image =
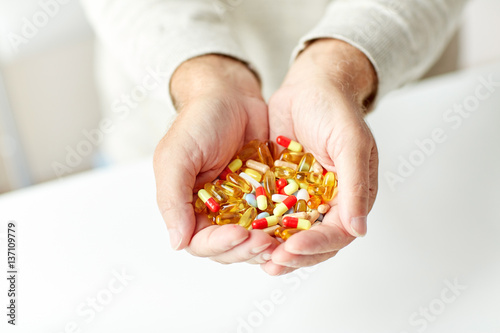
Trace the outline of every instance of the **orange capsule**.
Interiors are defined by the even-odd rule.
[[[311,209],[317,209],[317,208],[322,202],[322,198],[318,196],[311,196],[309,200],[307,202],[308,207]]]
[[[306,230],[311,228],[311,223],[310,221],[306,219],[302,219],[295,217],[285,216],[282,221],[284,227],[290,228],[294,228]]]
[[[252,223],[252,228],[255,229],[264,229],[273,226],[277,225],[280,219],[279,217],[275,216],[271,216],[267,217],[255,220]]]
[[[267,196],[270,201],[272,200],[272,195],[277,193],[276,188],[276,179],[274,174],[272,171],[268,170],[264,175],[263,180],[263,186],[265,190]]]
[[[210,211],[214,212],[218,212],[220,208],[220,206],[216,201],[206,190],[202,189],[198,191],[198,195],[199,197],[208,208]]]
[[[301,144],[284,136],[278,136],[276,140],[278,144],[292,151],[299,152],[303,151],[301,150],[303,149]]]
[[[281,216],[287,211],[295,205],[297,201],[297,198],[292,195],[287,198],[281,202],[277,204],[273,212],[273,215],[277,216]]]
[[[258,147],[258,153],[259,161],[264,164],[269,166],[270,168],[273,167],[274,163],[274,161],[270,151],[265,143],[261,143]]]
[[[210,183],[205,183],[204,188],[219,204],[227,202],[228,198],[220,186]]]
[[[265,143],[270,152],[272,157],[274,160],[278,159],[279,155],[279,150],[277,145],[273,141],[269,140]]]
[[[227,176],[227,180],[238,186],[242,189],[244,193],[248,193],[252,192],[253,187],[244,179],[237,174],[235,173],[229,173]]]
[[[234,159],[222,172],[219,176],[220,179],[226,180],[227,175],[232,172],[234,173],[242,167],[242,160],[238,159]]]
[[[264,187],[261,186],[256,189],[256,194],[255,192],[257,202],[257,206],[261,211],[265,211],[267,208],[267,198]]]

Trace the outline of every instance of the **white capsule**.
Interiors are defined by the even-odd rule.
[[[301,200],[301,199],[306,201],[307,202],[310,198],[309,194],[307,190],[308,189],[300,189],[297,194],[297,196],[296,194],[297,200]]]
[[[249,175],[243,172],[242,171],[239,175],[239,176],[247,181],[251,184],[254,189],[255,190],[262,185]]]
[[[273,194],[272,197],[272,201],[275,202],[281,202],[287,198],[289,196],[285,195],[277,194]]]

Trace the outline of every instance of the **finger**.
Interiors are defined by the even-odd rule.
[[[263,232],[259,230],[251,230],[249,233],[249,237],[243,242],[237,246],[236,246],[231,249],[217,255],[211,257],[212,260],[222,263],[228,263],[245,262],[250,260],[258,256],[272,245],[276,247],[278,242],[270,236]]]
[[[339,251],[335,251],[323,253],[308,255],[302,255],[292,254],[286,251],[282,248],[279,248],[273,252],[272,258],[272,262],[278,265],[297,268],[304,267],[312,266],[329,259],[335,256]]]
[[[262,269],[268,274],[272,276],[278,276],[290,273],[296,270],[296,268],[283,266],[276,264],[271,261],[268,262],[264,264],[261,264],[261,269]]]
[[[369,211],[370,187],[369,179],[370,165],[370,156],[373,144],[373,140],[371,134],[366,126],[361,124],[342,132],[329,147],[334,147],[330,150],[336,152],[333,159],[337,169],[339,181],[339,207],[340,218],[345,229],[352,235],[357,237],[361,237],[365,235],[367,230],[367,216]]]
[[[188,252],[196,256],[203,257],[209,257],[216,256],[229,250],[242,243],[248,239],[250,235],[248,231],[240,226],[232,224],[222,226],[214,225],[205,228],[196,233],[193,237],[187,249]]]
[[[169,231],[171,245],[173,249],[178,250],[185,248],[189,243],[195,227],[195,217],[192,205],[193,197],[193,191],[196,175],[199,171],[197,167],[192,161],[189,154],[185,152],[183,147],[178,144],[179,139],[175,137],[175,128],[172,128],[170,133],[162,140],[155,151],[154,162],[154,169],[156,181],[157,193],[157,200],[160,211]],[[186,137],[182,139],[186,142]]]

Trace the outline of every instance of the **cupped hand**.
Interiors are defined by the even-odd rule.
[[[266,140],[268,136],[268,125],[267,106],[260,93],[260,85],[256,77],[243,63],[227,57],[214,55],[207,55],[187,61],[178,68],[171,81],[171,93],[179,115],[156,149],[154,159],[158,206],[169,231],[171,245],[175,250],[185,249],[196,256],[207,257],[222,263],[246,262],[255,263],[263,263],[269,260],[272,252],[279,243],[270,236],[260,231],[249,231],[237,225],[212,225],[205,215],[195,213],[192,205],[194,193],[206,183],[215,179],[231,160],[234,155],[244,144],[253,139]]]
[[[318,162],[326,169],[337,173],[339,190],[330,210],[324,217],[322,224],[294,235],[274,250],[271,261],[262,265],[263,269],[271,275],[275,275],[289,272],[295,268],[313,265],[335,256],[337,252],[358,237],[366,235],[367,227],[366,222],[368,214],[374,203],[377,191],[378,157],[376,145],[370,130],[362,118],[376,91],[376,75],[370,62],[360,51],[346,43],[331,39],[315,41],[300,54],[291,68],[280,89],[274,94],[269,103],[270,136],[273,140],[279,135],[285,135],[301,143],[305,150],[313,154]]]

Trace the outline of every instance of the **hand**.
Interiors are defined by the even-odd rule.
[[[297,234],[274,250],[271,261],[261,266],[270,275],[281,274],[295,268],[313,265],[330,258],[357,237],[366,235],[366,218],[373,205],[377,193],[378,161],[377,149],[372,135],[363,118],[366,109],[375,95],[377,81],[375,72],[369,60],[359,50],[344,42],[332,39],[322,39],[312,43],[297,57],[281,87],[272,97],[269,104],[270,136],[273,140],[279,135],[285,135],[298,141],[303,145],[305,150],[312,153],[320,164],[328,170],[337,172],[339,185],[338,198],[334,199],[332,208],[325,216],[322,224]]]
[[[210,223],[205,215],[195,215],[192,204],[194,191],[216,178],[227,165],[235,153],[247,142],[254,139],[266,140],[268,136],[267,106],[260,93],[260,85],[254,74],[242,63],[231,58],[215,55],[207,55],[187,61],[178,68],[171,81],[171,94],[179,114],[173,125],[159,144],[155,152],[154,161],[158,205],[168,228],[172,247],[177,250],[186,248],[193,255],[207,257],[219,262],[228,263],[247,261],[251,263],[262,263],[270,259],[270,254],[278,244],[276,240],[261,231],[249,231],[237,225],[216,226]]]

